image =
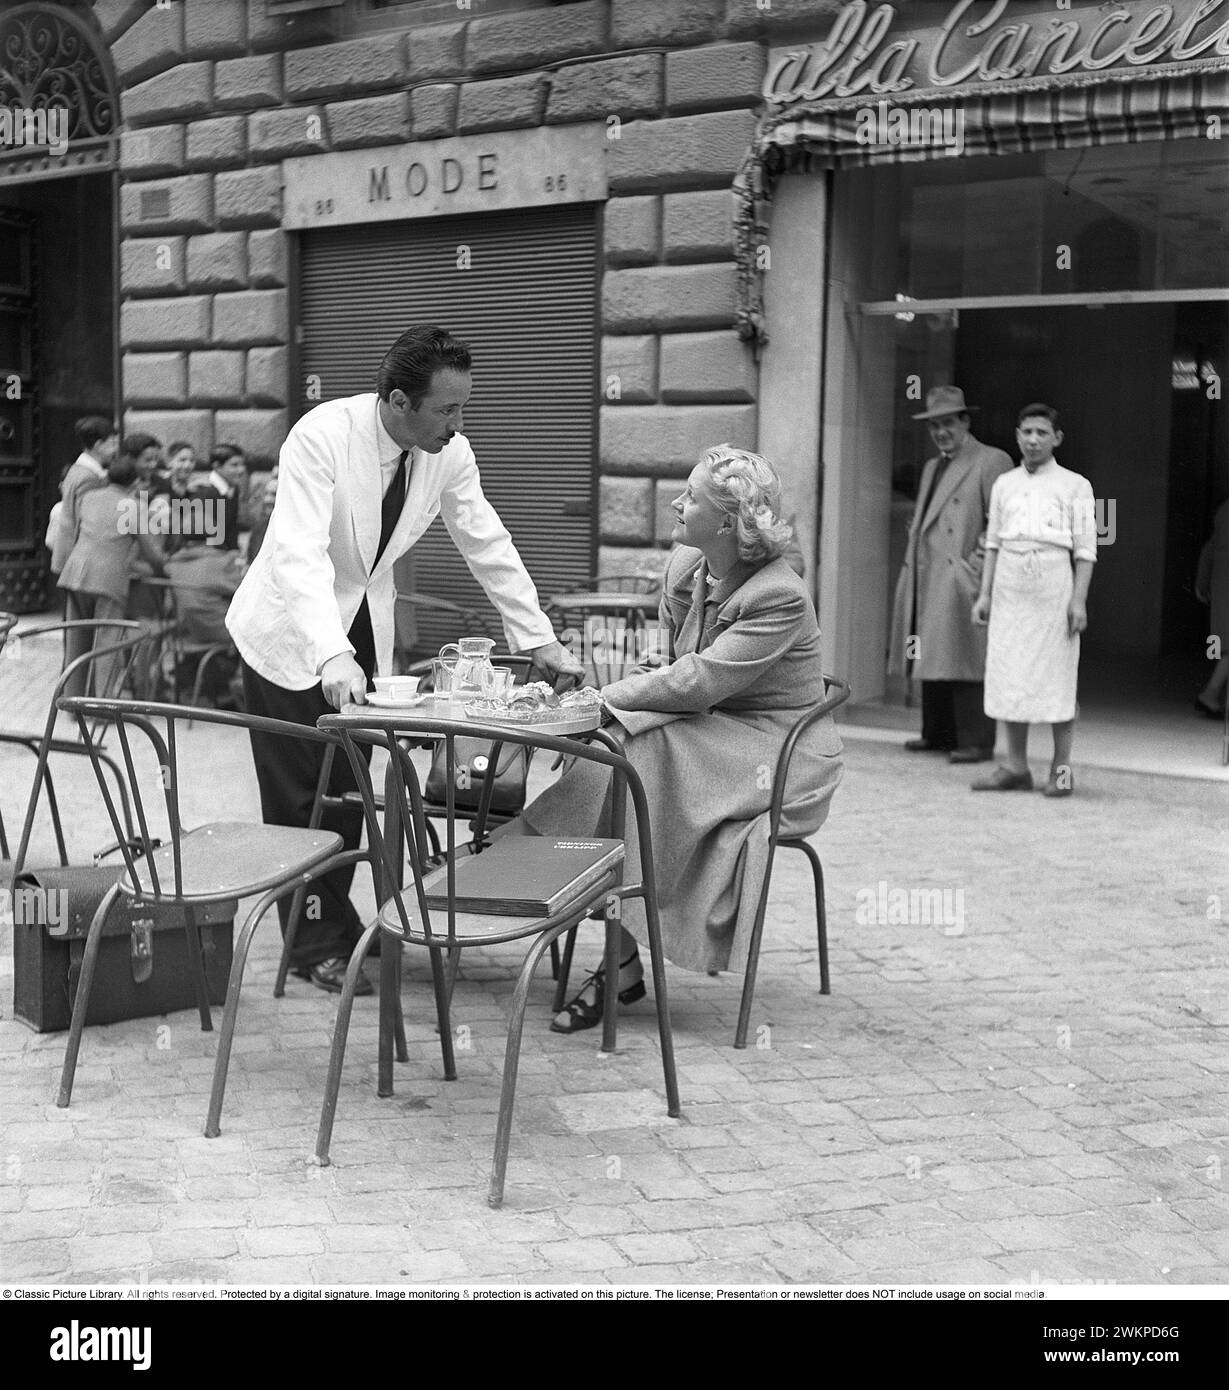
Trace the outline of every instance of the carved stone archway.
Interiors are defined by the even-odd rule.
[[[56,4],[24,3],[0,13],[0,105],[10,111],[39,112],[62,109],[68,112],[67,140],[70,153],[59,155],[26,144],[0,147],[0,177],[65,168],[111,163],[119,122],[118,89],[109,53],[90,11]]]

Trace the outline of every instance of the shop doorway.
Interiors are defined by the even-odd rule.
[[[1200,548],[1210,532],[1215,505],[1229,493],[1229,461],[1221,405],[1229,328],[1229,307],[1222,300],[962,312],[955,348],[955,376],[982,406],[980,435],[1014,455],[1015,412],[1029,400],[1048,401],[1060,409],[1065,437],[1059,460],[1090,478],[1098,504],[1099,555],[1090,600],[1090,625],[1082,651],[1082,698],[1086,708],[1115,708],[1141,700],[1182,712],[1206,677],[1207,609],[1194,598],[1194,580]],[[1003,400],[1003,381],[1010,382],[1011,400]]]
[[[1194,598],[1194,579],[1201,547],[1210,533],[1214,509],[1229,493],[1229,446],[1221,406],[1229,355],[1229,305],[1223,300],[1020,306],[919,315],[895,323],[895,377],[933,384],[951,380],[977,408],[971,423],[976,437],[1016,458],[1015,421],[1021,406],[1041,400],[1059,409],[1064,435],[1059,461],[1090,478],[1097,501],[1099,555],[1090,598],[1090,627],[1083,644],[1080,691],[1085,708],[1186,707],[1206,676],[1207,609]],[[919,405],[909,399],[898,404],[893,428],[888,590],[883,599],[889,613],[923,462],[934,451],[923,426],[911,418]],[[884,705],[904,709],[915,695],[901,679],[885,680]]]
[[[18,612],[42,611],[50,600],[50,579],[43,540],[50,508],[57,498],[60,477],[78,454],[73,422],[87,413],[113,418],[117,408],[115,371],[114,174],[101,172],[0,185],[0,608]]]
[[[1178,658],[1202,645],[1202,618],[1193,597],[1193,579],[1200,547],[1209,530],[1214,503],[1227,485],[1225,441],[1220,407],[1229,307],[1223,301],[1023,308],[960,312],[954,347],[954,379],[981,408],[975,426],[978,437],[1015,455],[1014,428],[1018,409],[1031,400],[1047,401],[1059,410],[1065,437],[1059,461],[1090,478],[1098,504],[1099,553],[1086,653],[1093,660]]]

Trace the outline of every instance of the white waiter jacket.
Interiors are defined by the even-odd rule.
[[[294,424],[280,452],[277,497],[262,547],[231,603],[225,622],[244,661],[263,678],[288,690],[307,690],[320,679],[320,668],[331,657],[354,650],[346,635],[367,594],[379,674],[391,672],[394,635],[394,562],[410,549],[435,517],[440,514],[455,544],[501,616],[511,651],[528,651],[556,640],[552,624],[539,607],[536,589],[501,520],[483,494],[474,452],[460,433],[439,453],[410,452],[406,504],[382,557],[375,563],[381,529],[382,461],[401,452],[378,419],[376,392],[323,403]]]

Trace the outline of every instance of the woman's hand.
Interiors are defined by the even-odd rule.
[[[1081,601],[1073,599],[1068,605],[1067,616],[1069,637],[1074,637],[1087,629],[1087,617],[1085,604]]]
[[[979,595],[973,606],[972,613],[973,623],[978,626],[984,626],[988,625],[991,604],[989,595]]]

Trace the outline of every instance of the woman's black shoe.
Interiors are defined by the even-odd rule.
[[[599,969],[588,977],[575,997],[566,1004],[564,1009],[550,1024],[551,1031],[566,1034],[585,1030],[593,1027],[603,1019],[605,990],[603,969]],[[645,997],[646,991],[643,977],[619,992],[618,999],[620,1004],[627,1005],[637,1002]],[[585,999],[584,995],[591,990],[594,998],[590,1001]],[[635,956],[621,963],[621,968],[631,963]],[[566,1017],[567,1023],[559,1022]]]

